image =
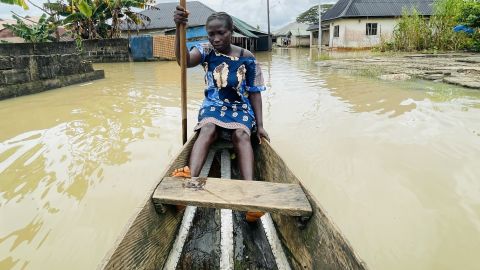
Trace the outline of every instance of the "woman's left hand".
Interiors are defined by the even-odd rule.
[[[268,141],[270,142],[270,139],[268,134],[264,128],[262,127],[258,127],[257,132],[257,137],[259,141],[259,144],[263,143],[262,142],[262,138],[264,138]]]

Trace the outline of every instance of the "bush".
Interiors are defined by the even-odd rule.
[[[447,51],[469,49],[474,49],[480,46],[478,31],[472,36],[465,33],[458,33],[454,32],[453,28],[463,21],[474,22],[470,24],[464,23],[471,27],[480,21],[480,2],[476,0],[436,0],[434,8],[434,13],[430,18],[420,15],[418,11],[414,8],[410,10],[404,10],[403,14],[394,30],[393,35],[391,40],[383,40],[380,46],[381,50],[385,50],[406,51],[410,52],[415,51]],[[472,15],[471,12],[479,12]],[[474,8],[478,6],[478,10]]]

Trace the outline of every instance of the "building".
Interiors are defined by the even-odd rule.
[[[310,32],[307,31],[308,25],[303,23],[293,22],[281,28],[273,33],[273,40],[278,46],[287,47],[285,46],[292,47],[310,47]]]
[[[172,2],[170,3],[162,3],[158,4],[152,9],[145,10],[139,13],[149,18],[151,21],[145,21],[145,26],[130,25],[126,24],[121,26],[123,36],[134,34],[146,34],[154,36],[155,43],[155,37],[162,36],[170,42],[171,38],[165,36],[175,35],[176,27],[173,18],[173,12],[178,4],[178,2]],[[269,39],[268,34],[256,28],[237,18],[232,16],[234,23],[234,30],[232,43],[252,51],[265,51],[269,50]],[[187,8],[190,12],[189,21],[187,31],[187,46],[190,47],[197,43],[208,42],[207,33],[205,29],[205,24],[208,17],[216,11],[198,1],[187,2]]]
[[[328,46],[332,48],[369,48],[380,44],[382,40],[387,40],[391,38],[397,23],[397,19],[402,16],[403,10],[411,10],[416,7],[420,15],[428,17],[433,14],[433,10],[434,0],[340,0],[322,16],[322,46]],[[311,32],[310,39],[311,46],[318,46],[318,25],[311,25],[307,30]]]

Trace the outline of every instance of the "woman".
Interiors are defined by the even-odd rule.
[[[232,141],[238,160],[238,165],[242,179],[247,180],[253,180],[253,166],[254,158],[250,135],[256,131],[256,135],[261,144],[261,138],[269,139],[268,135],[263,126],[261,91],[265,90],[261,70],[251,52],[230,43],[233,31],[233,19],[225,12],[216,12],[209,16],[206,23],[206,29],[210,44],[202,44],[194,46],[187,54],[187,67],[193,67],[202,64],[206,73],[205,78],[206,87],[205,92],[205,99],[199,112],[198,123],[194,129],[200,133],[192,149],[188,167],[176,170],[172,175],[180,177],[197,177],[206,159],[209,147],[217,138],[221,137]],[[188,12],[181,6],[176,7],[174,18],[177,28],[181,24],[186,24],[188,20]],[[247,221],[256,221],[263,213],[258,212],[247,212]],[[176,33],[176,61],[180,64],[179,31]]]

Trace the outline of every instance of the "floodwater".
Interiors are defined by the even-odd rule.
[[[258,53],[269,89],[264,95],[264,121],[273,145],[316,197],[370,269],[479,269],[478,254],[480,246],[480,92],[447,85],[422,81],[390,82],[331,71],[309,60],[309,50],[279,49],[270,54]],[[0,269],[94,269],[114,242],[130,215],[147,195],[146,190],[156,183],[169,160],[180,147],[179,70],[175,62],[97,64],[98,69],[105,69],[106,79],[0,102]],[[195,124],[196,112],[201,102],[203,83],[201,68],[189,69],[189,97],[188,108],[190,129]]]

